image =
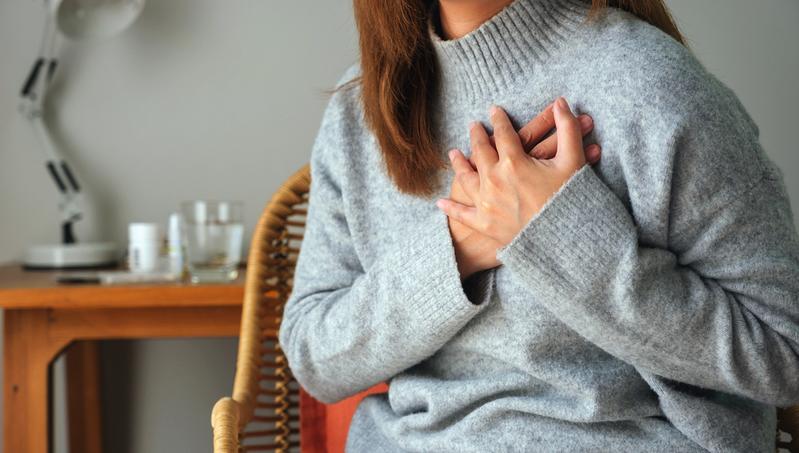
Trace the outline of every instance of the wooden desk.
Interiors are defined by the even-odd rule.
[[[110,339],[238,336],[243,296],[244,271],[233,283],[199,285],[170,283],[166,284],[115,286],[58,284],[54,281],[55,271],[25,271],[17,264],[0,265],[0,308],[4,308],[4,390],[4,451],[8,453],[45,453],[52,450],[51,405],[51,363],[62,351],[66,351],[68,417],[70,452],[96,453],[101,451],[101,423],[97,340]]]

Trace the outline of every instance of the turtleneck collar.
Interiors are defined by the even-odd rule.
[[[539,63],[545,63],[561,45],[568,41],[585,19],[590,5],[581,0],[515,0],[502,10],[468,34],[457,39],[445,40],[436,33],[433,19],[439,13],[434,9],[430,16],[429,31],[441,73],[441,80],[447,91],[453,93],[458,97],[475,98],[486,98],[503,91],[515,83],[515,77],[530,77],[530,68]]]

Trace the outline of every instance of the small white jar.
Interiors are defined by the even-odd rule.
[[[153,272],[157,270],[158,263],[160,242],[159,225],[156,223],[145,223],[138,222],[129,224],[128,266],[130,272]]]

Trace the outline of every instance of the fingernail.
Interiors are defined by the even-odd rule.
[[[454,160],[456,152],[458,152],[454,149],[453,149],[448,152],[448,153],[450,160]]]
[[[496,105],[492,105],[489,110],[491,115],[497,114],[500,112],[500,108]]]
[[[436,202],[436,206],[440,208],[443,208],[445,203],[443,199],[438,199]]]
[[[557,105],[561,108],[564,109],[568,109],[568,105],[564,97],[560,96],[557,101]]]

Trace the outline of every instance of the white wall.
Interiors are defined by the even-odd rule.
[[[85,45],[64,42],[61,47],[62,63],[50,100],[50,125],[85,186],[89,189],[87,219],[76,228],[80,239],[114,239],[123,247],[128,221],[164,221],[181,200],[197,198],[228,198],[244,200],[248,236],[267,200],[286,177],[305,164],[328,97],[325,93],[356,58],[356,39],[349,1],[189,0],[151,0],[134,26],[113,40]],[[210,451],[210,408],[217,398],[231,393],[236,340],[109,342],[103,346],[107,445],[110,452]],[[40,161],[39,145],[17,110],[18,91],[37,52],[43,18],[42,1],[2,0],[0,4],[0,262],[20,259],[27,244],[58,241],[57,197]],[[63,423],[56,423],[57,450],[65,452]],[[57,412],[64,413],[60,395],[56,400]],[[59,362],[56,374],[64,373]]]
[[[76,230],[82,239],[111,238],[123,244],[127,222],[135,220],[162,221],[181,200],[192,198],[236,198],[246,202],[246,220],[250,229],[264,204],[282,181],[307,161],[326,98],[322,90],[329,89],[357,54],[349,1],[185,0],[151,0],[139,22],[114,40],[86,46],[62,45],[62,65],[50,103],[52,128],[90,193],[88,219]],[[231,390],[236,341],[232,340],[109,341],[103,345],[107,448],[111,452],[210,451],[210,409],[215,399]],[[670,5],[691,46],[707,67],[735,90],[760,126],[763,146],[785,172],[795,215],[799,218],[799,155],[793,132],[797,122],[799,58],[799,3],[794,0],[703,0],[669,0]],[[18,260],[27,244],[58,240],[56,197],[42,168],[35,138],[16,112],[17,94],[37,49],[42,12],[38,1],[0,1],[0,261]],[[65,451],[63,424],[56,425],[57,451]],[[57,410],[61,412],[61,384],[57,385]]]

